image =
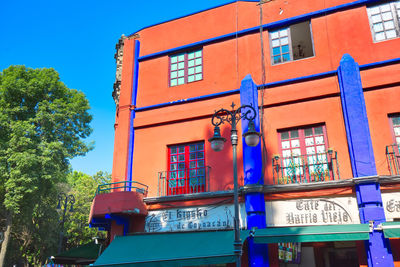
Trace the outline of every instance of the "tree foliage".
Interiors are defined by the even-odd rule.
[[[0,72],[0,214],[4,229],[11,229],[13,241],[27,239],[20,236],[26,232],[32,245],[35,246],[36,240],[35,234],[40,235],[40,231],[46,231],[47,224],[46,220],[55,216],[47,209],[51,202],[51,197],[56,191],[55,184],[64,181],[69,169],[69,159],[79,155],[83,155],[91,149],[91,145],[85,143],[84,139],[89,136],[92,130],[89,124],[92,118],[88,101],[83,93],[76,90],[67,88],[60,80],[58,73],[53,69],[32,69],[21,66],[12,66]],[[0,253],[0,267],[3,263],[4,254],[8,242],[3,241]],[[18,229],[12,230],[15,224]],[[25,248],[30,244],[24,244]]]

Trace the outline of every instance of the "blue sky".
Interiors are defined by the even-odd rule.
[[[230,0],[204,0],[200,1],[182,0],[175,0],[163,1],[157,0],[105,1],[101,0],[79,1],[73,0],[65,1],[61,0],[15,1],[8,1],[1,2],[0,9],[0,71],[11,65],[22,65],[33,68],[51,67],[60,73],[61,80],[70,88],[77,89],[84,92],[89,100],[91,107],[91,113],[94,118],[91,125],[94,130],[88,141],[95,141],[95,149],[83,157],[76,158],[71,161],[73,169],[94,175],[97,171],[107,171],[111,174],[114,137],[114,127],[115,105],[111,95],[115,78],[115,45],[122,34],[128,35],[146,26],[228,2]]]

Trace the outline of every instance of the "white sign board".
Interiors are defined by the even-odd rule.
[[[233,229],[234,205],[209,205],[211,206],[187,207],[181,208],[150,211],[146,218],[145,227],[145,232],[170,232],[183,231],[208,230]],[[246,227],[246,214],[243,205],[240,205],[240,224],[241,228]]]
[[[392,221],[395,219],[400,219],[400,192],[394,192],[390,193],[382,193],[383,208],[384,208],[386,220],[388,221]]]
[[[335,197],[333,198],[321,198],[299,199],[294,199],[270,201],[266,202],[266,210],[267,226],[273,227],[278,226],[298,226],[319,225],[342,224],[355,224],[360,223],[357,201],[355,197]]]

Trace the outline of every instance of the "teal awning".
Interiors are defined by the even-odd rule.
[[[92,242],[63,252],[51,258],[54,264],[68,264],[83,265],[87,265],[93,263],[97,259],[100,254],[102,248],[102,244],[95,244],[95,242]]]
[[[188,266],[230,263],[235,261],[234,249],[233,245],[234,237],[234,233],[232,229],[231,231],[220,231],[168,233],[157,233],[137,234],[129,236],[120,236],[115,238],[93,265],[94,266],[146,266],[150,267],[163,266]],[[242,242],[248,235],[248,231],[242,231]]]
[[[293,227],[279,227],[260,229],[255,230],[254,243],[268,243],[291,242],[317,242],[340,241],[365,240],[369,239],[369,224],[349,224],[347,225],[333,225],[315,226]]]
[[[386,223],[382,223],[382,229],[384,233],[385,238],[400,238],[400,222],[384,222]]]

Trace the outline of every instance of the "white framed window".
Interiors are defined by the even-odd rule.
[[[271,61],[273,65],[290,61],[295,60],[301,59],[314,56],[314,51],[311,31],[310,28],[310,21],[306,21],[283,28],[282,28],[269,32],[271,52]]]
[[[371,30],[373,37],[374,41],[377,42],[391,39],[396,38],[400,36],[399,26],[400,22],[400,0],[397,1],[385,2],[378,5],[370,6],[367,9]]]

